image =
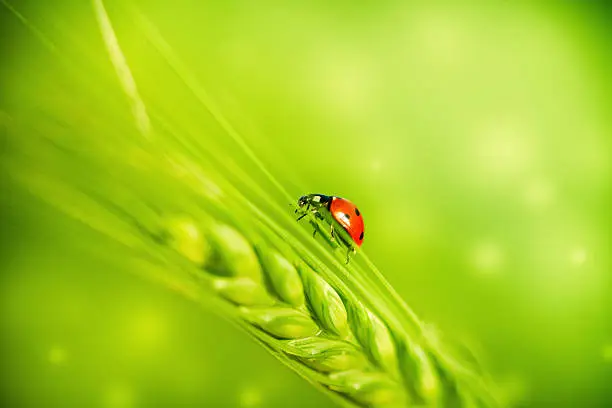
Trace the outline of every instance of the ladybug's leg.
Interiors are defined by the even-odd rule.
[[[315,238],[317,231],[316,227],[313,231],[313,238]]]
[[[346,258],[346,264],[348,264],[350,260],[350,255],[351,249],[349,248],[347,249]]]
[[[334,229],[333,225],[330,225],[330,233],[332,241],[335,240],[335,236]]]
[[[322,215],[316,210],[318,209],[311,209],[310,212],[316,217],[320,219],[323,219]],[[298,217],[297,221],[299,221],[307,215],[309,211],[308,210],[305,211],[305,212],[300,215],[300,217]]]

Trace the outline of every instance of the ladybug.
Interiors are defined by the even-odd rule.
[[[340,234],[339,239],[347,246],[349,250],[355,251],[354,245],[361,247],[364,237],[364,223],[362,215],[358,208],[350,201],[341,197],[318,194],[309,194],[300,197],[297,203],[299,207],[296,212],[303,212],[298,219],[298,221],[305,217],[309,212],[319,219],[327,221],[330,225],[330,231],[331,239],[335,240],[334,225],[334,221],[338,223],[349,235],[354,243],[347,242]],[[316,235],[316,228],[312,236]],[[348,262],[348,251],[347,253],[347,264]]]

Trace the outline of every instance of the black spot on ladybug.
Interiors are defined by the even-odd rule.
[[[358,216],[360,216],[360,213],[358,209],[356,207],[355,210],[355,214]]]
[[[363,233],[362,231],[359,237],[360,240],[363,240],[364,235],[364,231]]]

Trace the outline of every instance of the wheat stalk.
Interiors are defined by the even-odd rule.
[[[233,315],[256,338],[268,347],[273,353],[301,375],[346,403],[371,407],[436,406],[494,406],[498,403],[488,395],[489,389],[473,389],[474,376],[463,382],[460,378],[464,373],[453,372],[444,366],[438,350],[432,349],[425,338],[417,339],[408,337],[405,333],[390,331],[387,325],[348,290],[334,288],[314,269],[303,260],[292,255],[290,247],[259,238],[257,243],[250,242],[234,227],[214,221],[196,222],[189,218],[168,218],[163,235],[164,244],[193,264],[208,284],[234,311]]]

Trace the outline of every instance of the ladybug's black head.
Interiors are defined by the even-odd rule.
[[[305,205],[309,202],[309,197],[305,195],[303,196],[301,196],[298,200],[298,205],[299,207],[303,207]]]

